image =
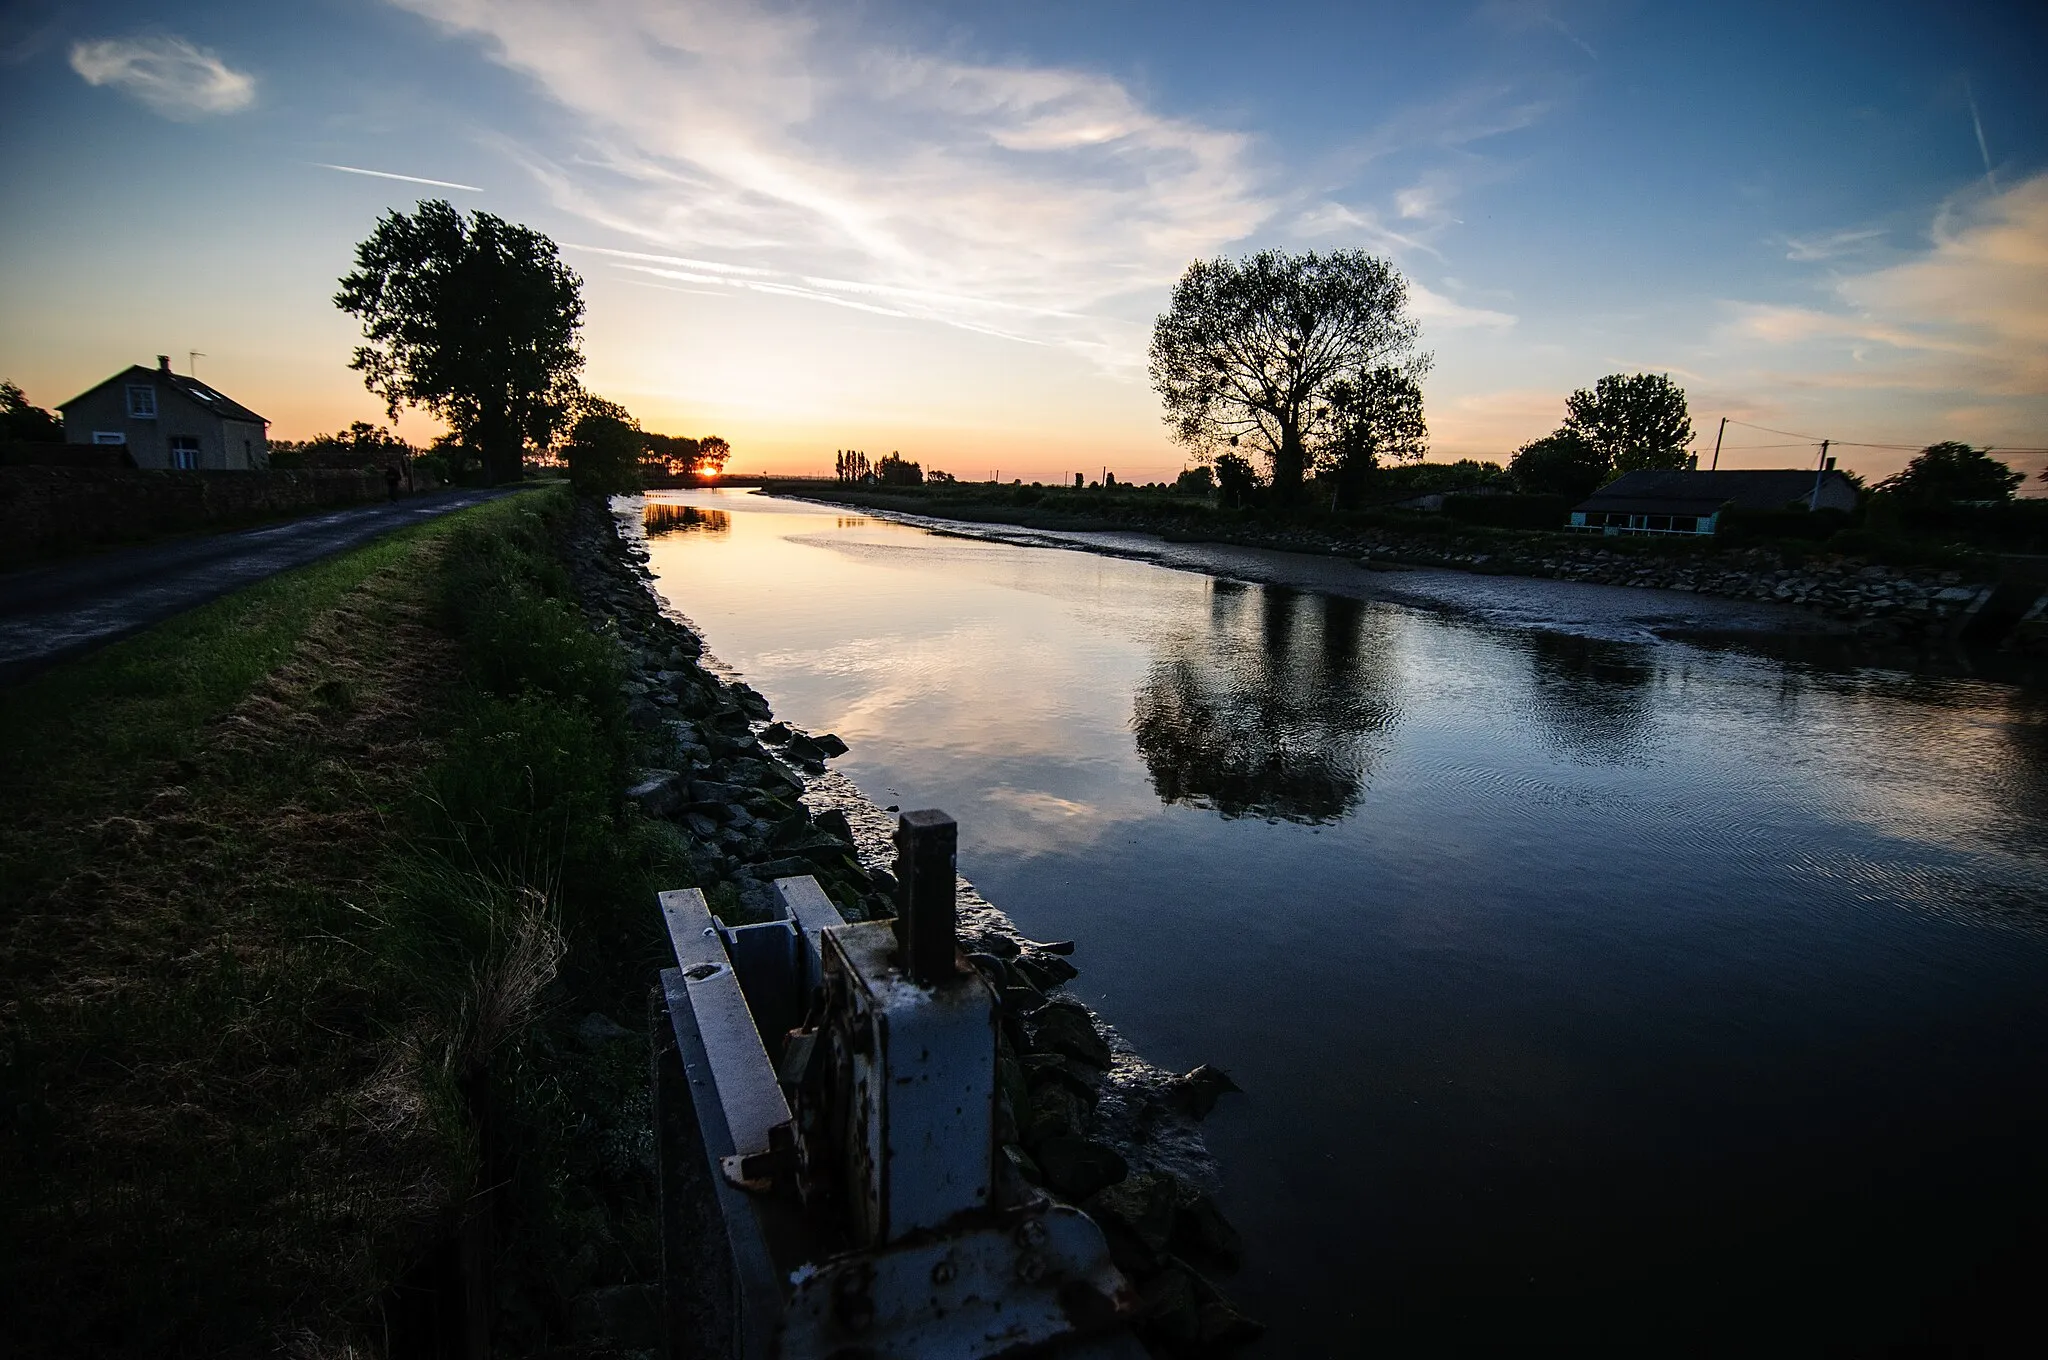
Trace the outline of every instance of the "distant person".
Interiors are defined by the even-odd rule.
[[[385,478],[387,485],[387,500],[394,504],[398,498],[399,487],[402,477],[401,469],[394,463],[387,467]]]

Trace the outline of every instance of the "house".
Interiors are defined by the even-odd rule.
[[[1649,470],[1629,473],[1604,486],[1570,512],[1569,528],[1607,534],[1714,534],[1723,510],[1732,507],[1759,510],[1804,509],[1854,510],[1857,502],[1857,489],[1846,475],[1831,468],[1819,471],[1802,469],[1721,471]]]
[[[172,373],[167,356],[159,355],[156,370],[133,365],[60,406],[68,444],[125,445],[136,467],[146,469],[254,470],[268,467],[267,420],[191,376]]]

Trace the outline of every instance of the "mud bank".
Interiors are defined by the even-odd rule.
[[[1432,533],[1375,526],[1343,529],[1246,523],[1195,526],[1185,522],[1092,523],[1038,509],[1011,511],[979,503],[965,506],[959,519],[943,518],[945,506],[858,491],[840,493],[809,486],[780,493],[821,503],[854,505],[914,522],[975,533],[1023,533],[1077,547],[1139,543],[1188,548],[1264,550],[1335,557],[1378,569],[1435,569],[1489,577],[1514,577],[1663,591],[1781,608],[1770,630],[1786,635],[1842,636],[1871,648],[1897,652],[1950,650],[1993,601],[2001,585],[1996,567],[1973,573],[1879,565],[1858,558],[1764,547],[1740,548],[1515,532],[1454,525],[1432,526]],[[2000,650],[2019,656],[2048,655],[2048,597],[2042,597],[2000,641]]]

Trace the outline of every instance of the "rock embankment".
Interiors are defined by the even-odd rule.
[[[1147,1307],[1140,1333],[1156,1353],[1214,1355],[1255,1337],[1263,1330],[1233,1307],[1209,1277],[1236,1269],[1241,1244],[1216,1204],[1217,1174],[1198,1127],[1222,1094],[1236,1089],[1225,1074],[1207,1066],[1179,1076],[1149,1065],[1064,986],[1077,975],[1072,942],[1033,942],[962,879],[959,886],[960,946],[998,991],[1001,1007],[997,1122],[1002,1155],[1021,1178],[1089,1211],[1106,1232],[1119,1265],[1137,1285]],[[720,668],[685,621],[666,613],[650,586],[645,549],[599,505],[579,505],[568,556],[582,602],[595,624],[615,630],[629,660],[628,712],[655,759],[636,774],[626,796],[648,815],[671,823],[684,835],[696,880],[720,917],[735,922],[767,918],[776,878],[811,874],[850,920],[894,915],[889,836],[895,809],[876,807],[825,763],[848,749],[834,734],[808,734],[774,717],[766,697]]]
[[[1560,544],[1554,536],[1530,536],[1520,541],[1504,532],[1480,541],[1366,530],[1341,535],[1310,529],[1233,531],[1219,537],[1245,545],[1350,556],[1363,562],[1442,567],[1494,574],[1534,576],[1591,583],[1661,589],[1785,604],[1807,609],[1873,644],[1929,648],[1946,644],[1992,593],[1993,583],[1969,580],[1959,571],[1919,571],[1867,563],[1857,558],[1830,556],[1799,561],[1775,549],[1757,548],[1658,555],[1611,548],[1598,538]]]
[[[1875,646],[1929,650],[1945,648],[1993,594],[1995,567],[1967,575],[1961,571],[1894,567],[1818,550],[1715,546],[1711,541],[1624,539],[1491,529],[1443,521],[1424,529],[1381,525],[1340,528],[1225,520],[1209,523],[1124,509],[1098,516],[992,505],[956,506],[862,493],[836,493],[806,488],[808,497],[921,516],[945,517],[952,509],[977,522],[1004,521],[1031,527],[1117,528],[1153,532],[1177,541],[1206,542],[1347,557],[1372,565],[1431,567],[1683,591],[1729,598],[1780,603],[1808,610],[1829,623],[1826,631],[1845,631]],[[2006,642],[2006,650],[2026,655],[2048,655],[2048,609],[2040,609]]]

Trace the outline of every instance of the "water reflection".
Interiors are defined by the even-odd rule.
[[[1171,638],[1161,647],[1136,694],[1132,723],[1136,746],[1161,800],[1210,809],[1230,818],[1253,816],[1307,823],[1333,822],[1356,806],[1399,715],[1386,636],[1364,639],[1365,604],[1355,599],[1218,580],[1213,583],[1206,631]]]
[[[700,532],[712,535],[728,534],[731,526],[730,516],[723,510],[651,500],[644,508],[645,531],[651,538],[683,532]]]
[[[1552,752],[1580,764],[1609,765],[1637,760],[1650,749],[1654,714],[1653,689],[1656,673],[1650,650],[1640,645],[1536,631],[1520,638],[1532,665],[1528,707],[1535,736]]]

